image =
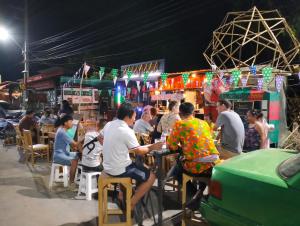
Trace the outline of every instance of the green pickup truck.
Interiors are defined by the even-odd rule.
[[[244,226],[242,225],[253,226],[263,225],[268,226],[300,226],[300,154],[292,150],[268,149],[266,150],[260,150],[241,155],[225,161],[214,168],[209,191],[210,195],[209,200],[201,202],[200,211],[202,215],[208,222],[212,226]]]

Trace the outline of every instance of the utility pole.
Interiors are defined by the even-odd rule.
[[[23,109],[25,109],[25,107],[27,100],[27,80],[29,76],[29,58],[28,51],[29,53],[28,40],[28,0],[23,0],[25,1],[24,16],[24,31],[25,29],[24,36],[24,47],[23,51],[24,63],[24,68],[23,75],[24,83],[23,102]]]

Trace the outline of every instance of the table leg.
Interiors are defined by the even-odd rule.
[[[162,225],[162,221],[163,203],[163,190],[162,183],[163,185],[162,176],[162,157],[161,155],[157,155],[155,159],[156,159],[156,163],[158,167],[157,172],[158,187],[158,225]]]

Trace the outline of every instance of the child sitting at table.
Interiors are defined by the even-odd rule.
[[[102,145],[99,141],[102,133],[102,138],[103,136],[101,129],[102,130],[107,122],[106,120],[102,119],[97,123],[97,126],[96,131],[91,131],[86,133],[85,136],[82,154],[82,162],[83,170],[86,171],[93,171],[100,172],[103,170],[102,161],[101,155],[103,150]]]

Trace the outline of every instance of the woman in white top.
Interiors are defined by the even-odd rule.
[[[164,115],[163,115],[158,125],[157,130],[158,132],[163,133],[167,133],[172,129],[176,122],[176,121],[180,120],[179,111],[179,103],[176,101],[171,101],[168,107],[169,111],[170,112]]]

